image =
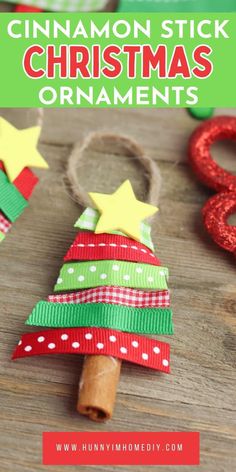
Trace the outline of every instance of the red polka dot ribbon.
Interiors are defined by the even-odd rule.
[[[236,117],[221,116],[212,119],[201,124],[193,134],[190,140],[189,149],[189,159],[193,169],[200,180],[206,185],[218,192],[218,194],[210,199],[204,207],[202,212],[205,226],[210,235],[216,243],[226,250],[232,252],[236,255],[236,227],[227,224],[227,218],[236,211],[236,176],[225,170],[218,165],[211,156],[210,149],[211,145],[219,140],[228,139],[236,141]]]
[[[62,329],[55,329],[45,330],[35,333],[24,334],[13,354],[13,359],[38,355],[56,353],[73,353],[87,355],[104,355],[111,356],[138,364],[157,370],[169,373],[170,353],[170,349],[169,344],[145,337],[109,329],[89,328],[66,328]]]
[[[142,244],[126,237],[112,234],[95,234],[91,232],[82,232],[77,235],[75,240],[64,258],[65,261],[78,260],[121,260],[146,263],[147,264],[160,265],[160,261],[156,257],[152,251]]]
[[[74,303],[78,304],[83,303],[105,303],[122,305],[134,307],[170,307],[170,294],[168,290],[152,291],[144,291],[125,287],[107,286],[101,286],[95,288],[62,294],[49,295],[48,300],[49,302],[60,303]]]

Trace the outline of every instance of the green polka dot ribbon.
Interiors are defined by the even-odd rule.
[[[84,262],[74,263],[68,263],[63,265],[57,283],[54,288],[55,292],[59,291],[81,289],[107,285],[116,286],[121,286],[134,288],[147,289],[163,290],[167,289],[168,269],[164,267],[154,266],[147,264],[143,264],[119,261],[105,260],[103,261]]]
[[[166,335],[173,335],[172,314],[172,310],[165,308],[136,308],[99,303],[77,304],[65,304],[42,301],[37,304],[25,324],[30,325],[52,327],[88,327],[108,328],[115,329],[126,332]]]
[[[28,205],[28,203],[14,185],[10,183],[7,176],[4,172],[0,170],[0,209],[8,219],[13,223],[21,214]]]
[[[76,222],[74,226],[74,227],[79,228],[85,230],[95,231],[100,215],[99,211],[89,207],[85,209],[85,210]],[[153,251],[154,251],[154,246],[151,239],[151,227],[148,223],[142,222],[140,228],[141,237],[140,238],[140,242],[149,248]],[[117,234],[125,236],[128,236],[123,233],[119,231],[115,231],[110,233],[111,234]]]

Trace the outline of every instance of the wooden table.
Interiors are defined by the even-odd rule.
[[[11,232],[0,246],[0,308],[1,355],[0,366],[0,411],[1,425],[0,468],[2,472],[33,472],[47,470],[41,464],[41,439],[43,431],[199,431],[201,435],[201,467],[162,467],[163,471],[231,472],[236,469],[235,442],[235,310],[235,259],[213,244],[203,227],[199,210],[211,193],[197,182],[186,161],[186,149],[189,136],[198,123],[183,110],[55,110],[45,110],[40,150],[50,166],[50,170],[38,172],[40,180],[28,208],[15,224]],[[77,233],[73,226],[81,210],[70,197],[63,181],[66,162],[73,143],[96,129],[126,134],[137,140],[159,164],[163,178],[160,211],[153,224],[153,236],[157,254],[170,270],[170,282],[176,334],[169,339],[172,349],[172,371],[170,376],[162,375],[141,367],[124,363],[118,391],[116,407],[113,420],[106,424],[95,424],[75,412],[77,389],[83,358],[71,355],[56,355],[11,361],[11,353],[23,332],[30,329],[23,325],[35,303],[51,293],[64,255]],[[139,198],[144,198],[146,189],[145,178],[136,162],[116,154],[116,149],[104,149],[99,146],[86,153],[78,172],[86,190],[112,192],[125,178],[130,177]],[[1,110],[1,114],[19,128],[36,123],[36,110]],[[227,168],[235,171],[235,145],[227,143],[214,146],[214,154],[219,162]],[[105,471],[131,470],[135,468],[108,467]],[[140,465],[134,471],[143,472],[148,468]],[[235,114],[236,110],[224,110],[224,113]],[[54,467],[56,471],[65,471],[65,467]],[[93,467],[97,471],[104,471],[104,467]],[[70,467],[71,472],[77,471],[79,467]]]

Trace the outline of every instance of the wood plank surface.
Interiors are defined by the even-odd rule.
[[[0,367],[0,427],[1,431],[0,468],[2,472],[34,472],[46,470],[41,464],[41,433],[46,431],[201,431],[201,467],[162,467],[163,472],[172,471],[233,472],[236,468],[235,440],[236,436],[235,393],[235,344],[236,338],[235,315],[235,259],[214,245],[204,230],[200,214],[201,207],[211,193],[196,180],[186,162],[186,149],[189,136],[198,123],[184,110],[55,110],[45,110],[39,149],[50,165],[50,170],[37,172],[41,180],[33,195],[29,207],[14,225],[11,232],[0,246],[0,334],[1,344]],[[76,234],[73,224],[82,210],[71,198],[64,183],[65,166],[72,146],[77,140],[81,141],[89,133],[97,130],[125,134],[137,140],[159,164],[163,178],[159,213],[153,224],[153,237],[157,254],[170,270],[170,283],[175,326],[175,336],[160,338],[170,341],[172,352],[172,375],[162,375],[138,366],[123,364],[113,421],[103,425],[95,424],[75,413],[77,387],[83,361],[81,357],[56,355],[10,361],[11,353],[21,334],[31,329],[23,325],[35,303],[51,293],[64,255]],[[126,178],[130,178],[139,197],[144,199],[147,186],[145,177],[136,162],[121,155],[116,148],[108,149],[98,145],[85,154],[78,169],[79,178],[87,190],[110,192]],[[20,128],[34,124],[37,118],[37,110],[13,110],[1,110],[1,115]],[[213,153],[219,163],[235,172],[235,143],[221,143],[214,147]],[[108,467],[106,471],[134,470],[133,467]],[[216,110],[216,114],[235,114],[236,110]],[[104,467],[83,468],[79,469],[103,471]],[[134,471],[145,472],[147,467],[140,465]],[[79,467],[70,467],[70,472],[75,472]],[[53,467],[59,472],[65,467]]]

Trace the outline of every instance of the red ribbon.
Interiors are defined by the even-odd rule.
[[[30,6],[20,5],[16,5],[14,11],[14,12],[21,13],[31,12],[32,13],[38,13],[43,12],[43,10],[36,7]]]
[[[45,330],[35,333],[28,333],[23,335],[13,354],[13,359],[37,355],[57,353],[71,353],[87,355],[102,355],[111,356],[118,358],[168,373],[170,370],[169,366],[170,360],[170,349],[169,344],[155,340],[150,338],[108,329],[92,328],[69,328]]]
[[[160,265],[160,261],[156,257],[152,251],[142,244],[129,238],[123,236],[111,234],[95,234],[92,232],[80,232],[77,236],[66,255],[64,258],[65,261],[78,260],[120,260],[136,262],[140,262],[153,265]]]

